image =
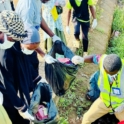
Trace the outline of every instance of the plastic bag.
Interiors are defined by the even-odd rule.
[[[94,122],[91,124],[118,124],[118,121],[113,113],[111,116],[111,114],[107,114],[98,119]]]
[[[99,78],[100,71],[99,71],[95,72],[95,73],[91,75],[90,82],[90,87],[87,93],[86,94],[86,98],[91,101],[95,101],[99,96],[100,95],[100,91],[98,87],[98,83],[97,85],[98,81],[98,77]]]
[[[124,124],[124,119],[123,121],[121,121],[117,124]]]
[[[60,6],[56,6],[57,11],[58,15],[63,13],[63,8]]]
[[[58,61],[56,63],[50,64],[45,63],[45,76],[47,81],[51,86],[55,94],[58,96],[64,95],[66,91],[67,91],[71,84],[74,80],[75,78],[75,74],[76,74],[78,70],[78,66],[74,65],[73,63],[69,64],[62,63]],[[71,59],[74,55],[72,51],[62,42],[60,41],[56,41],[53,45],[51,50],[48,54],[55,58],[56,58],[56,53],[63,55],[64,55],[65,58],[69,58],[71,61]]]
[[[52,90],[49,84],[44,83],[40,82],[36,87],[34,92],[32,96],[29,108],[29,112],[32,116],[36,117],[35,116],[39,109],[39,105],[40,105],[45,102],[46,104],[48,116],[48,118],[41,120],[39,120],[35,118],[34,123],[37,124],[52,124],[52,123],[56,124],[57,122],[57,117],[58,113],[57,108],[53,100],[52,99]]]

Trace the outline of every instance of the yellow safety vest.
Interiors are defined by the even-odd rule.
[[[111,107],[113,110],[119,106],[120,106],[121,103],[124,102],[124,60],[122,60],[122,67],[120,71],[119,71],[115,81],[110,85],[110,82],[108,76],[103,67],[103,61],[106,56],[107,55],[103,55],[100,60],[100,75],[98,81],[98,85],[100,89],[100,97],[103,101],[104,103],[107,107]],[[118,95],[113,92],[113,88],[119,88],[121,93],[122,94]]]

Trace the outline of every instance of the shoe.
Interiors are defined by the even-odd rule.
[[[84,52],[83,55],[83,57],[86,57],[88,54],[88,52]]]

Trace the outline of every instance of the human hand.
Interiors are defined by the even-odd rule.
[[[32,120],[34,120],[34,118],[30,113],[29,115],[28,109],[24,112],[23,112],[19,110],[19,114],[25,119]]]
[[[70,34],[70,30],[69,26],[66,26],[66,30],[67,34]]]
[[[46,63],[51,64],[56,62],[58,60],[55,59],[51,56],[47,54],[44,56],[44,58]]]
[[[75,65],[79,64],[84,63],[84,58],[80,56],[76,55],[71,59],[72,63],[76,64]]]
[[[97,19],[93,19],[92,25],[92,29],[95,29],[97,25]]]
[[[61,41],[60,37],[59,37],[56,35],[55,34],[52,38],[53,43],[54,42],[58,40]]]

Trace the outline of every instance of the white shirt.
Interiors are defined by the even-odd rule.
[[[4,10],[12,10],[10,2],[13,0],[0,0],[0,12],[2,12]]]
[[[20,15],[25,25],[25,30],[27,26],[26,26],[27,24],[35,27],[36,26],[40,26],[41,20],[41,10],[42,4],[40,0],[19,0],[17,4],[16,8],[15,12],[16,10],[16,13]]]

